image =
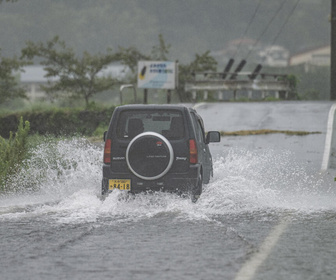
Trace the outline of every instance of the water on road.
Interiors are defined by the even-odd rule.
[[[250,149],[225,146],[221,143],[214,147],[214,178],[205,188],[199,201],[195,204],[186,199],[173,194],[142,194],[130,197],[121,191],[115,191],[102,202],[99,197],[101,174],[102,148],[77,138],[55,143],[46,143],[38,147],[24,169],[14,177],[9,184],[20,184],[22,192],[0,197],[0,219],[1,279],[311,279],[334,279],[336,272],[334,264],[336,248],[335,240],[336,230],[336,193],[332,173],[321,173],[317,170],[313,171],[309,162],[303,162],[290,149]],[[290,140],[301,141],[298,135]]]

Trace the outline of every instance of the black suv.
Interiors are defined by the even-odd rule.
[[[202,192],[202,183],[208,183],[213,173],[212,160],[208,143],[220,141],[220,133],[216,131],[210,131],[205,135],[203,120],[195,110],[181,105],[126,105],[115,108],[111,119],[108,131],[104,133],[104,142],[105,140],[103,171],[102,190],[103,197],[116,188],[134,193],[153,191],[163,191],[190,194],[192,201],[196,201]]]

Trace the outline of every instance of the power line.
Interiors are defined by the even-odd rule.
[[[247,33],[249,29],[252,24],[253,21],[256,16],[259,9],[261,5],[259,4],[261,4],[261,0],[259,0],[258,4],[248,24],[246,27],[246,28],[243,34],[242,38],[244,38]],[[241,39],[238,45],[234,54],[233,58],[235,58],[235,57],[238,52],[240,48],[242,40],[241,42]]]
[[[247,59],[256,45],[260,40],[266,32],[271,25],[273,21],[274,21],[276,17],[280,12],[284,5],[287,1],[288,0],[284,0],[278,8],[276,12],[270,20],[266,26],[266,27],[255,42],[247,55],[245,59],[247,60]]]
[[[297,0],[295,4],[290,12],[287,17],[285,21],[282,25],[277,34],[273,40],[271,45],[273,46],[274,44],[277,40],[279,36],[283,30],[283,29],[293,14],[298,5],[300,1],[301,0]]]

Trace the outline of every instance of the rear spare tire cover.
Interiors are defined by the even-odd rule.
[[[168,172],[172,165],[174,156],[172,147],[169,141],[163,136],[157,133],[153,132],[145,132],[138,135],[132,139],[127,148],[126,153],[126,158],[127,164],[132,173],[138,177],[142,179],[149,180],[154,180],[159,178],[163,176]]]

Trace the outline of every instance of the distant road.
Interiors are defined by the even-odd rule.
[[[333,102],[329,101],[318,102],[310,101],[284,101],[282,102],[255,102],[241,103],[237,102],[223,103],[206,103],[196,105],[196,109],[203,118],[205,123],[206,130],[221,130],[226,131],[249,130],[265,129],[321,132],[321,134],[313,134],[305,136],[290,136],[283,134],[277,134],[254,136],[237,136],[223,137],[220,144],[212,145],[213,154],[221,155],[230,148],[259,149],[289,150],[294,153],[298,161],[306,164],[313,169],[320,170],[323,156],[327,126],[328,114]]]

